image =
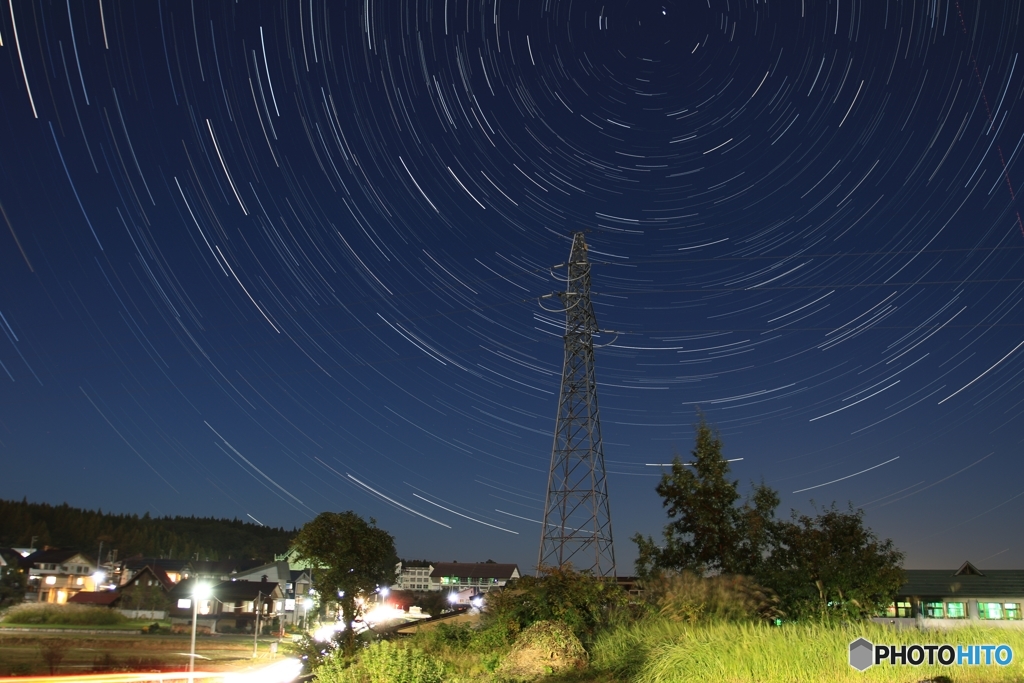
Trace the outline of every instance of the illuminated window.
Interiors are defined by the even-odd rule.
[[[961,619],[966,618],[966,614],[965,603],[961,602],[948,602],[945,606],[947,618],[956,619]]]
[[[908,618],[912,617],[912,604],[908,601],[897,601],[895,605],[896,618]]]
[[[1005,603],[1003,604],[1005,619],[1010,620],[1020,620],[1021,618],[1020,603]]]
[[[924,615],[928,618],[945,618],[943,602],[926,602],[924,605]]]
[[[1002,604],[998,603],[986,603],[978,602],[979,614],[979,618],[991,620],[999,620],[1003,619],[1003,615]]]
[[[48,585],[54,585],[56,582],[56,577],[51,575],[46,577],[45,582]]]
[[[84,578],[80,577],[79,576],[76,580],[76,585],[78,585],[80,586],[84,584]]]

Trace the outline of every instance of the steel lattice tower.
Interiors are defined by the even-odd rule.
[[[591,274],[584,234],[579,232],[574,235],[568,266],[565,292],[557,293],[565,309],[564,361],[539,553],[538,566],[559,566],[571,562],[576,570],[591,571],[596,577],[615,576],[616,571],[602,437],[598,406],[594,360],[593,334],[599,331],[590,297]]]

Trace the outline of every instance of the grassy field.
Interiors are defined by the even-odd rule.
[[[169,630],[171,622],[156,622],[150,620],[148,621],[135,622],[129,621],[118,624],[102,624],[98,625],[82,624],[14,624],[0,623],[0,633],[7,632],[15,632],[23,630],[42,630],[51,629],[89,631],[93,630],[102,631],[140,631],[154,623],[159,623],[161,627]]]
[[[53,648],[63,657],[57,668],[57,674],[71,674],[117,671],[182,670],[187,668],[190,640],[188,635],[142,635],[118,633],[114,630],[100,634],[82,634],[69,630],[60,633],[0,632],[0,676],[39,674],[48,674],[50,670],[43,656],[44,648]],[[216,671],[244,668],[252,663],[253,641],[251,636],[198,636],[196,647],[197,655],[197,668]],[[269,661],[269,644],[274,639],[266,638],[259,642],[260,661]]]
[[[1024,680],[1024,630],[961,628],[941,632],[899,631],[873,623],[833,626],[811,624],[776,627],[748,624],[726,623],[690,626],[674,622],[642,622],[606,634],[595,643],[592,669],[625,680],[647,683],[691,682],[696,683],[800,683],[808,681],[892,683],[914,682],[944,676],[957,683],[998,683]],[[849,667],[848,644],[861,636],[874,643],[894,644],[1007,644],[1014,650],[1014,661],[1008,666],[893,666],[882,664],[861,672]]]
[[[1024,631],[992,628],[962,628],[939,632],[901,631],[869,622],[846,625],[795,624],[778,627],[751,623],[715,622],[694,625],[661,619],[645,619],[603,632],[591,645],[589,666],[541,678],[544,683],[606,683],[631,681],[637,683],[912,683],[935,680],[947,683],[1024,683]],[[501,664],[512,648],[481,632],[453,630],[441,639],[438,634],[422,633],[396,644],[410,650],[410,662],[426,665],[433,659],[446,673],[437,680],[465,683],[501,680]],[[877,665],[861,673],[848,665],[849,643],[861,637],[880,644],[948,644],[952,645],[1005,644],[1012,648],[1015,660],[1008,666]],[[343,683],[364,679],[322,670],[320,683]],[[412,665],[399,665],[396,659],[395,676],[365,678],[374,682],[416,680],[398,675]],[[363,666],[367,673],[377,667],[366,662]]]

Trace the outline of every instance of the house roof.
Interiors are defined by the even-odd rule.
[[[507,580],[513,578],[514,573],[518,573],[518,566],[514,564],[488,563],[435,563],[430,574],[432,578],[451,576],[469,578],[490,578]]]
[[[51,548],[37,551],[25,557],[20,561],[20,565],[24,568],[30,568],[37,564],[47,563],[50,564],[61,564],[80,554],[88,563],[93,563],[93,560],[83,553],[77,550],[71,549],[63,549]]]
[[[221,601],[232,602],[255,600],[261,595],[265,599],[272,596],[277,597],[281,596],[279,584],[275,582],[249,581],[243,580],[224,581],[213,588],[213,595]]]
[[[81,591],[69,598],[67,602],[73,604],[95,605],[104,606],[110,606],[121,597],[119,593],[115,591]]]
[[[146,565],[139,570],[132,578],[124,584],[125,588],[132,585],[136,585],[138,581],[148,575],[157,580],[165,592],[171,590],[175,584],[162,568]]]
[[[958,570],[904,570],[906,581],[898,592],[898,596],[929,597],[954,597],[973,598],[1024,597],[1024,570],[979,570],[969,562],[965,562]]]
[[[156,567],[161,569],[166,572],[169,571],[179,572],[188,565],[188,560],[179,559],[149,558],[145,558],[140,555],[123,560],[123,566],[132,571],[139,571],[146,566]]]
[[[275,582],[247,581],[243,580],[221,581],[210,588],[211,597],[224,602],[235,602],[256,600],[261,593],[264,598],[281,596],[279,584]],[[175,585],[169,593],[172,598],[186,598],[192,596],[195,579],[188,579]]]
[[[291,571],[287,562],[282,560],[257,566],[249,569],[240,569],[232,572],[232,575],[236,575],[240,578],[245,576],[247,579],[258,578],[262,575],[269,576],[272,572],[276,574],[279,580],[289,580]]]

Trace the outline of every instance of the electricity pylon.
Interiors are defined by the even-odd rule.
[[[610,513],[595,376],[593,335],[599,331],[590,296],[590,264],[583,232],[574,233],[570,257],[567,266],[566,290],[555,295],[561,300],[566,317],[564,341],[564,362],[543,520],[538,566],[559,566],[571,562],[575,569],[591,572],[596,577],[614,577],[616,573]]]

